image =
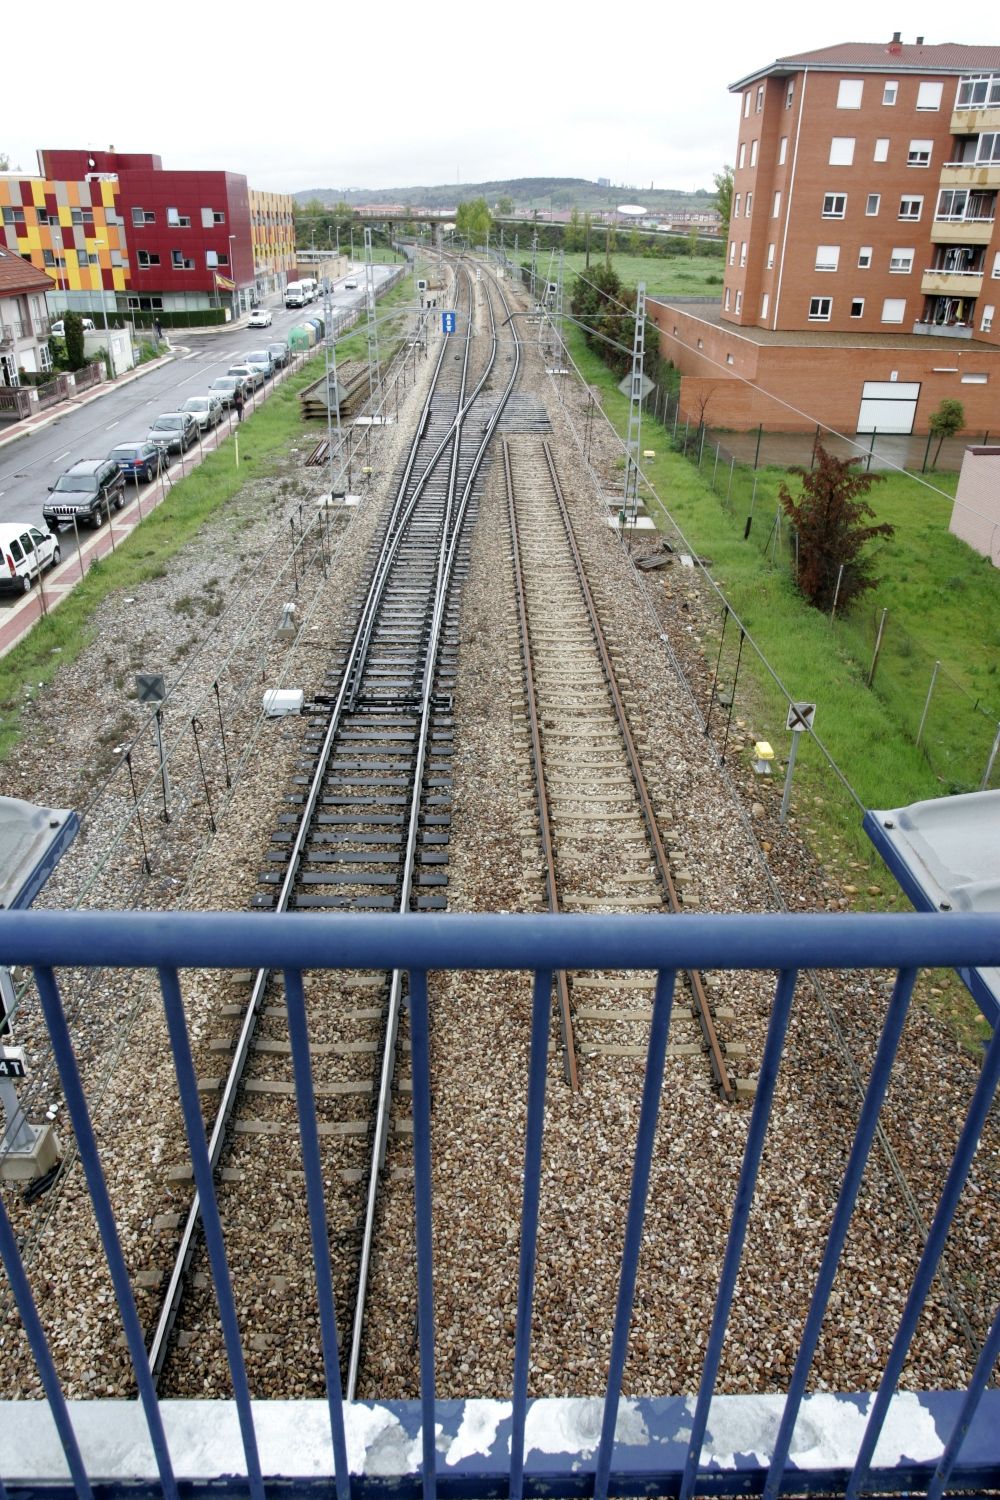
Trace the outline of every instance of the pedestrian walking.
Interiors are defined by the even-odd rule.
[[[157,342],[162,341],[162,326],[158,317],[154,321],[154,331]]]
[[[242,422],[245,400],[244,393],[242,387],[237,386],[234,393],[234,406],[239,421]]]

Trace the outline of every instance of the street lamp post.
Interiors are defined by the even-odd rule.
[[[233,284],[232,300],[233,304],[233,316],[235,321],[238,315],[238,282],[236,274],[234,244],[237,237],[231,233],[228,237],[229,247],[229,262],[230,274]]]
[[[98,248],[98,276],[101,294],[102,310],[105,335],[105,346],[107,353],[109,374],[111,379],[115,379],[116,375],[113,355],[111,350],[106,301],[103,285],[103,273],[100,265],[99,248],[106,246],[107,242],[101,237],[92,241]]]

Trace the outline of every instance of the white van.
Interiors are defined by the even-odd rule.
[[[311,302],[315,300],[319,292],[318,282],[312,278],[305,278],[300,283],[305,294],[307,302]]]
[[[299,308],[306,305],[308,300],[303,283],[297,281],[286,284],[284,299],[285,308]]]
[[[27,522],[0,523],[0,592],[29,592],[34,579],[40,575],[44,567],[57,565],[61,557],[61,549],[55,536]]]

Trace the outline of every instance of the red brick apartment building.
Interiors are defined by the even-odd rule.
[[[889,43],[849,43],[778,59],[732,85],[741,105],[722,304],[649,304],[650,315],[661,329],[661,350],[682,372],[682,405],[717,425],[802,430],[821,421],[846,432],[926,432],[928,418],[945,396],[963,402],[967,431],[1000,430],[1000,221],[996,213],[1000,176],[1000,47],[903,43],[897,33]]]

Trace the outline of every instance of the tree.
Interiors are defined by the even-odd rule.
[[[466,200],[458,205],[456,216],[456,230],[458,234],[465,237],[471,245],[484,242],[493,225],[493,217],[484,198]]]
[[[6,172],[10,170],[10,159],[8,154],[4,152],[0,152],[0,172]]]
[[[945,437],[955,436],[965,425],[964,405],[954,398],[944,398],[929,420],[929,432],[939,439],[933,462],[936,466]]]
[[[72,371],[82,369],[85,363],[84,346],[84,333],[82,317],[77,312],[67,311],[63,313],[64,334],[67,367]]]
[[[578,276],[574,284],[570,305],[572,314],[583,324],[585,340],[611,368],[624,372],[630,365],[630,350],[634,340],[634,317],[629,312],[635,308],[636,295],[634,289],[624,287],[613,266],[592,267],[587,276]]]
[[[580,249],[581,245],[580,216],[578,208],[574,205],[571,211],[569,221],[564,232],[563,245],[566,252],[571,253]]]
[[[798,533],[798,588],[811,605],[828,613],[836,600],[842,610],[864,591],[876,587],[879,580],[870,576],[871,560],[860,555],[869,542],[880,536],[891,537],[895,529],[887,523],[873,526],[862,524],[865,518],[874,519],[875,513],[862,497],[884,476],[859,472],[860,459],[839,460],[817,445],[813,470],[796,470],[801,476],[802,494],[796,499],[783,481],[779,488],[779,501]]]
[[[732,205],[734,178],[734,170],[731,165],[725,164],[720,172],[714,174],[713,180],[716,191],[716,205],[722,220],[722,233],[728,235],[730,225]]]
[[[502,195],[496,202],[494,211],[497,216],[509,216],[513,214],[515,205],[513,199],[508,195]]]

